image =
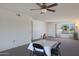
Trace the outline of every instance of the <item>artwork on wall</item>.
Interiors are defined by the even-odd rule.
[[[62,29],[62,33],[66,34],[73,33],[75,30],[75,24],[63,24],[61,28]]]

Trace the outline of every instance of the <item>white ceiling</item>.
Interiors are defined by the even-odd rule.
[[[53,12],[48,12],[45,14],[40,14],[40,10],[31,11],[30,9],[39,8],[39,6],[38,6],[34,3],[15,3],[17,4],[13,3],[3,3],[5,4],[1,3],[0,4],[0,8],[4,8],[11,11],[15,11],[20,13],[24,13],[29,15],[33,17],[34,19],[43,20],[48,20],[46,21],[51,20],[56,20],[67,19],[65,20],[69,19],[67,20],[72,19],[78,19],[79,17],[79,3],[58,3],[58,6],[57,6],[50,8],[56,10],[56,12],[51,13]],[[46,4],[48,5],[52,4],[50,3]]]

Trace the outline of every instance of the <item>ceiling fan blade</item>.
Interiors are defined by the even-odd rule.
[[[49,8],[54,6],[57,6],[59,4],[55,3],[46,7]]]
[[[29,9],[32,10],[42,10],[40,9]]]
[[[39,3],[35,3],[40,7],[41,7],[43,6]]]
[[[55,10],[47,9],[48,11],[55,12]]]

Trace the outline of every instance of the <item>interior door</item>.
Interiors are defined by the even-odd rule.
[[[57,27],[56,23],[50,22],[48,23],[47,24],[47,30],[48,36],[56,37],[57,35],[57,28],[55,27]]]

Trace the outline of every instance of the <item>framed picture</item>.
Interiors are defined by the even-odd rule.
[[[75,24],[63,24],[61,28],[62,28],[62,33],[69,34],[69,33],[73,33],[75,30]]]

